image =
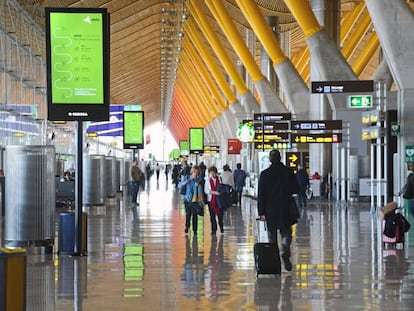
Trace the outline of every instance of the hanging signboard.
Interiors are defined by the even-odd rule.
[[[46,8],[46,40],[48,120],[55,121],[101,121],[109,119],[109,68],[109,16],[106,8]]]

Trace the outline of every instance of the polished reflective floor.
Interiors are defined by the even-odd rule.
[[[198,235],[184,233],[185,215],[181,198],[171,184],[161,178],[158,184],[154,178],[145,192],[141,193],[139,207],[132,206],[127,198],[114,199],[105,206],[88,208],[88,256],[78,257],[58,255],[27,255],[27,310],[358,310],[414,310],[414,234],[412,228],[406,236],[405,249],[382,248],[380,226],[376,212],[371,212],[368,203],[356,203],[346,206],[313,199],[302,213],[302,217],[293,232],[292,254],[293,272],[282,269],[281,277],[263,276],[257,278],[254,267],[253,250],[255,232],[256,202],[246,197],[241,207],[232,206],[226,213],[224,233],[212,237],[208,215],[199,220]],[[411,215],[407,215],[409,222],[414,223]],[[56,252],[59,247],[56,236]]]

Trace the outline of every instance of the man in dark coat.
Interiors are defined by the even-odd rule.
[[[310,185],[309,181],[309,177],[305,169],[300,166],[298,166],[298,170],[296,174],[296,178],[298,182],[299,186],[298,200],[298,204],[299,208],[301,208],[306,207],[307,203],[307,198],[306,193],[307,187],[308,189]]]
[[[299,186],[293,172],[282,163],[279,150],[272,150],[269,155],[269,159],[271,163],[270,167],[262,171],[260,175],[258,189],[258,213],[261,220],[266,220],[268,230],[269,240],[277,244],[277,230],[280,231],[282,238],[282,249],[281,254],[286,270],[291,271],[292,267],[290,260],[290,246],[292,239],[292,231],[289,216],[290,201],[293,193],[298,193]]]

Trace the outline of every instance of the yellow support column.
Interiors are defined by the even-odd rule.
[[[211,94],[213,94],[214,97],[222,110],[227,109],[227,106],[223,99],[223,97],[220,93],[210,74],[209,73],[200,57],[196,52],[194,46],[190,43],[184,44],[184,53],[188,53],[187,57],[189,57],[188,61],[190,62],[194,61],[196,66],[199,71],[201,77],[204,81]],[[216,107],[215,110],[219,110]]]
[[[249,50],[240,35],[221,1],[206,0],[205,2],[222,29],[225,32],[226,36],[241,60],[244,65],[255,83],[256,83],[265,79]]]
[[[367,9],[365,10],[359,22],[358,21],[358,26],[353,32],[342,49],[342,53],[344,57],[344,58],[349,59],[349,58],[355,50],[357,46],[357,45],[362,39],[371,24],[371,19]]]
[[[255,33],[258,37],[261,42],[262,42],[263,46],[275,65],[277,65],[282,62],[288,59],[282,50],[279,43],[276,38],[260,11],[255,1],[253,0],[236,0],[236,2],[252,27]]]
[[[210,44],[226,71],[229,75],[235,86],[240,94],[242,95],[246,94],[249,90],[246,85],[244,81],[240,75],[236,67],[232,62],[230,58],[217,37],[214,30],[207,20],[204,14],[201,9],[197,6],[193,5],[193,0],[187,2],[188,7],[205,35]]]
[[[370,60],[376,51],[377,51],[380,44],[378,37],[376,33],[373,33],[370,38],[363,51],[362,51],[352,67],[356,75],[359,76],[367,65]]]
[[[194,90],[201,96],[204,100],[198,103],[200,110],[208,119],[212,119],[213,117],[221,112],[213,100],[214,95],[207,85],[205,80],[203,81],[192,65],[189,57],[183,54],[183,60],[187,62],[185,76],[187,80],[191,80],[195,88]]]
[[[365,3],[363,2],[362,2],[355,6],[353,10],[348,13],[341,23],[341,28],[340,45],[342,46],[344,42],[347,38],[356,22],[366,7]]]
[[[227,82],[225,78],[220,69],[216,63],[212,55],[208,52],[208,48],[197,31],[196,32],[195,26],[192,20],[188,19],[186,23],[185,29],[191,42],[194,44],[196,50],[200,54],[217,83],[220,87],[230,104],[237,102],[237,99]]]
[[[313,13],[309,3],[307,0],[285,0],[285,4],[286,4],[297,21],[303,30],[306,38],[308,38],[318,32],[322,30],[323,28],[319,23]]]

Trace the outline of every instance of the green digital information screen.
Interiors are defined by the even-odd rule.
[[[48,104],[49,120],[107,120],[109,116],[109,52],[108,12],[104,9],[62,8],[46,8],[46,22],[48,90]],[[108,109],[102,106],[108,105]]]
[[[141,111],[123,111],[124,124],[123,137],[124,149],[144,149],[144,113]]]
[[[188,142],[187,140],[180,140],[179,143],[180,152],[180,156],[185,156],[189,155]]]
[[[203,153],[204,149],[204,137],[203,132],[204,134],[204,129],[202,128],[190,128],[189,133],[189,145],[190,153]]]

